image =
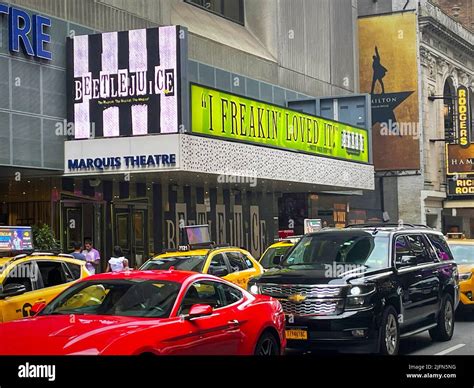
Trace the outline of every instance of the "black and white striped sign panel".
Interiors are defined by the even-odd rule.
[[[178,133],[179,109],[179,27],[175,26],[164,27],[79,36],[69,39],[68,96],[69,100],[68,109],[69,122],[74,123],[74,138],[81,139],[96,137],[110,137],[144,135],[154,133]]]

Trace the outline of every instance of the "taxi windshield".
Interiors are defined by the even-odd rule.
[[[97,315],[108,315],[149,318],[168,318],[182,284],[174,282],[155,280],[131,279],[129,280],[117,280],[87,281],[78,283],[72,286],[59,296],[42,311],[40,315],[65,315],[74,314]]]
[[[285,255],[288,250],[293,246],[282,246],[270,248],[269,247],[262,257],[260,261],[260,264],[265,268],[271,268],[276,266],[273,262],[273,258],[276,256],[281,256]]]
[[[166,270],[173,266],[177,270],[189,271],[198,272],[202,272],[206,258],[206,256],[200,255],[189,255],[187,256],[163,257],[155,258],[146,262],[140,269],[143,270]]]
[[[454,259],[457,264],[474,264],[474,244],[462,244],[450,243],[450,248],[452,252]]]

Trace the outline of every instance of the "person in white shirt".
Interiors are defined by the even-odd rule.
[[[108,260],[107,272],[118,272],[126,270],[129,270],[128,261],[123,255],[123,253],[120,247],[121,246],[115,246],[114,249],[114,256],[110,258],[109,262]]]

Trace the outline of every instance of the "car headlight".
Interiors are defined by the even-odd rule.
[[[459,281],[466,281],[471,279],[472,277],[472,272],[468,272],[464,273],[460,273],[459,276]]]
[[[255,295],[260,294],[261,294],[261,287],[257,284],[254,283],[249,285],[249,292]]]
[[[346,310],[350,310],[364,308],[370,305],[370,300],[371,296],[375,291],[375,286],[359,285],[361,286],[353,286],[349,289],[348,294],[346,300]]]
[[[375,286],[371,285],[353,285],[349,290],[348,297],[352,297],[365,296],[371,294],[375,292]]]

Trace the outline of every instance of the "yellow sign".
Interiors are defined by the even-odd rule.
[[[369,142],[367,130],[361,128],[306,114],[279,106],[239,96],[225,92],[193,84],[191,88],[191,112],[192,132],[214,137],[295,151],[299,151],[316,155],[366,163],[369,163]]]
[[[470,143],[470,128],[469,105],[469,92],[465,86],[459,86],[457,90],[458,125],[459,139],[459,143],[461,147],[465,148],[469,147]]]
[[[363,17],[359,18],[359,49],[360,91],[371,94],[372,105],[373,145],[373,157],[375,170],[418,170],[420,166],[420,152],[419,141],[421,133],[421,127],[419,123],[418,72],[417,45],[417,18],[415,13],[410,11],[391,14]]]
[[[285,331],[286,339],[293,340],[307,340],[308,337],[307,332],[306,330],[298,329],[290,329]]]

